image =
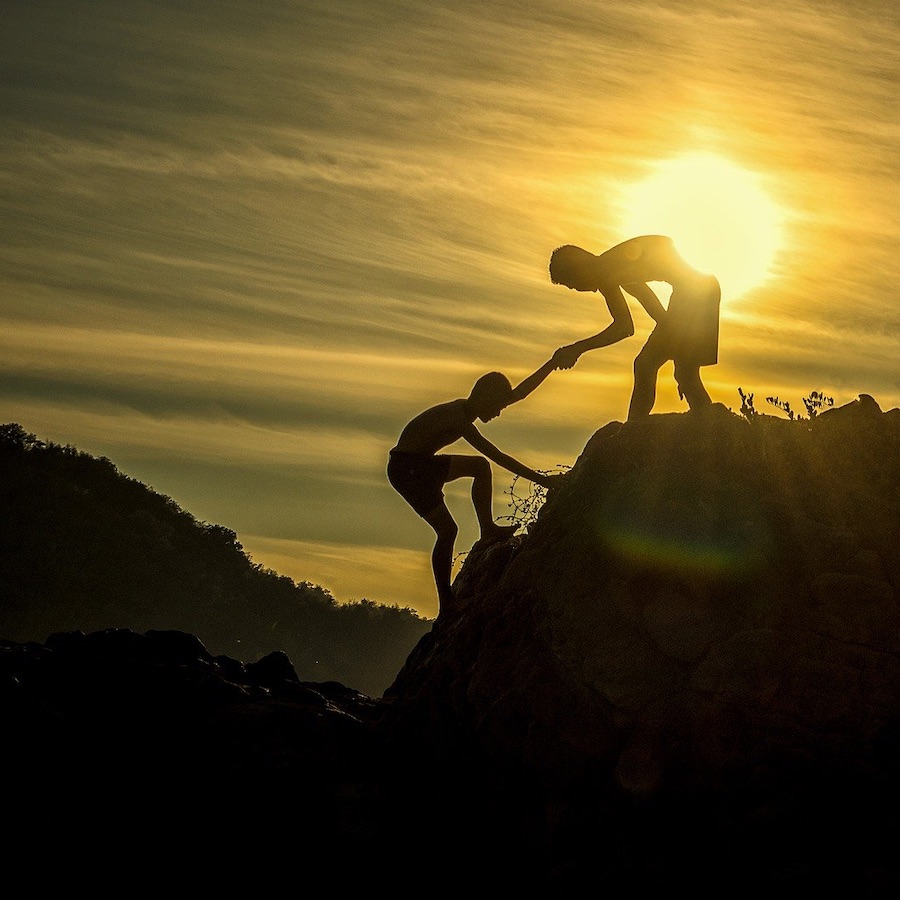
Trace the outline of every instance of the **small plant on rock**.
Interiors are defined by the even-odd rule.
[[[782,409],[787,415],[790,420],[794,420],[796,414],[792,409],[789,402],[783,401],[776,396],[766,398],[767,402],[778,408]]]
[[[801,420],[805,418],[812,419],[823,409],[833,406],[834,401],[833,397],[829,397],[818,391],[811,391],[809,395],[802,399],[807,412],[807,417],[802,416],[793,409],[788,401],[783,400],[776,396],[767,397],[766,401],[784,412],[790,420]],[[754,393],[746,393],[739,386],[738,391],[741,398],[741,404],[740,413],[750,421],[759,414],[754,405]]]
[[[512,514],[502,517],[508,521],[517,523],[527,531],[528,527],[536,521],[538,514],[546,499],[547,489],[541,485],[528,481],[529,486],[526,492],[520,494],[517,489],[521,480],[519,476],[515,475],[509,489],[505,492],[510,498],[508,506],[513,510]],[[552,470],[539,470],[543,475],[558,474],[569,470],[570,466],[561,465]]]
[[[821,392],[812,391],[808,397],[802,398],[806,408],[809,418],[814,418],[821,409],[832,407],[834,403],[833,397],[827,397]]]
[[[749,393],[745,394],[742,388],[737,389],[741,399],[741,405],[740,412],[745,418],[750,419],[758,415],[754,405],[754,393]]]

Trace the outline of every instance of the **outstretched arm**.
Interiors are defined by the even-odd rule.
[[[520,462],[502,451],[482,435],[474,425],[469,425],[463,432],[463,438],[477,450],[496,463],[511,472],[543,486],[549,487],[554,476],[543,475]]]
[[[554,357],[549,360],[533,373],[526,378],[515,387],[512,393],[510,403],[515,403],[525,398],[543,382],[549,373],[555,370],[559,366]]]

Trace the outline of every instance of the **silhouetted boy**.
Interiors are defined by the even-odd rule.
[[[481,434],[474,424],[476,419],[486,422],[498,416],[504,408],[526,397],[558,366],[555,356],[514,388],[501,372],[489,372],[477,380],[468,397],[452,400],[427,409],[409,422],[390,453],[387,475],[391,484],[409,504],[436,532],[436,540],[432,554],[432,566],[441,612],[453,605],[451,570],[458,527],[445,502],[443,487],[447,482],[466,477],[473,479],[471,496],[480,528],[480,538],[471,549],[479,550],[512,536],[519,525],[502,526],[494,521],[492,506],[493,483],[490,459],[507,470],[548,488],[554,479],[562,476],[541,474],[501,451]],[[439,454],[438,451],[462,437],[484,456],[460,454]]]
[[[644,346],[634,361],[634,386],[628,413],[628,421],[649,415],[655,402],[658,371],[666,361],[672,360],[680,397],[686,399],[691,409],[711,405],[711,400],[700,378],[700,367],[717,363],[720,290],[719,282],[714,276],[696,271],[678,253],[671,238],[659,235],[644,235],[625,241],[597,256],[575,245],[565,245],[552,252],[549,269],[551,281],[579,291],[598,291],[604,296],[614,321],[598,334],[562,348],[555,355],[561,368],[571,368],[583,352],[613,344],[634,334],[634,323],[622,290],[633,296],[657,323]],[[648,283],[652,281],[668,282],[673,289],[666,309]]]

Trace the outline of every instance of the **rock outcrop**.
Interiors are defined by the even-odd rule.
[[[58,635],[43,645],[2,645],[3,771],[18,773],[17,809],[31,829],[59,836],[92,809],[141,836],[177,833],[182,844],[197,830],[253,872],[262,854],[268,871],[330,866],[325,880],[371,886],[526,889],[691,890],[733,895],[768,890],[846,889],[872,896],[900,885],[892,825],[900,797],[900,409],[883,413],[869,396],[806,421],[737,416],[719,405],[699,414],[654,415],[642,423],[611,423],[598,431],[523,536],[469,555],[456,581],[457,609],[441,615],[416,647],[382,699],[374,700],[340,685],[299,683],[287,659],[275,654],[251,665],[211,655],[188,634]]]
[[[516,839],[547,872],[593,874],[602,882],[628,884],[638,868],[643,878],[687,882],[740,865],[761,885],[794,874],[800,884],[816,875],[833,885],[840,874],[858,885],[893,866],[877,813],[895,815],[900,741],[900,410],[884,413],[867,396],[808,420],[744,419],[717,405],[705,414],[656,415],[641,423],[611,423],[594,434],[561,487],[551,495],[524,539],[468,557],[455,585],[461,610],[439,620],[420,642],[387,694],[398,729],[438,771],[453,771],[461,760],[477,759],[486,828]],[[511,793],[521,806],[518,818],[502,799]]]

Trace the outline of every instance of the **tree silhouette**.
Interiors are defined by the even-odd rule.
[[[277,649],[287,653],[302,681],[337,681],[371,696],[381,696],[431,623],[410,609],[379,605],[367,600],[342,605],[322,586],[292,580],[250,560],[233,529],[198,520],[171,499],[122,474],[110,460],[39,439],[14,422],[0,427],[0,638],[16,641],[43,641],[53,632],[75,630],[88,632],[111,628],[182,630],[198,636],[211,652],[251,662]]]

